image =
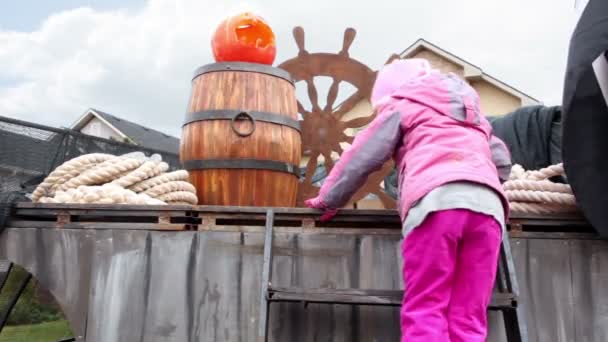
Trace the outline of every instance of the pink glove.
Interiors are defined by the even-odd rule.
[[[320,198],[316,197],[316,198],[309,199],[305,201],[306,206],[310,208],[319,209],[324,211],[323,215],[319,218],[321,222],[325,222],[330,220],[334,217],[335,217],[338,211],[338,209],[332,208],[328,208],[328,207]]]

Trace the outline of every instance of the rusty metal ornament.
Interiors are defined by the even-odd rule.
[[[352,28],[347,28],[344,34],[342,50],[338,53],[309,53],[305,48],[305,37],[303,28],[296,26],[292,32],[299,50],[298,56],[282,63],[278,67],[288,71],[295,82],[305,82],[307,86],[307,91],[311,106],[310,110],[305,109],[302,103],[298,101],[298,111],[302,116],[302,140],[303,152],[310,158],[307,165],[304,180],[299,185],[297,205],[303,206],[306,199],[318,196],[319,188],[312,184],[312,178],[318,166],[318,157],[323,156],[328,174],[335,164],[332,158],[333,151],[340,154],[344,151],[339,143],[353,144],[353,137],[346,135],[345,130],[361,128],[370,123],[375,117],[375,112],[367,116],[344,121],[344,116],[352,110],[360,101],[370,98],[372,89],[377,73],[364,64],[350,57],[348,51],[356,35],[356,31]],[[384,207],[388,209],[395,209],[395,201],[385,193],[381,185],[384,179],[391,171],[393,167],[392,159],[384,165],[382,169],[370,175],[366,183],[351,199],[349,204],[359,201],[370,193],[378,196]],[[319,104],[319,95],[314,83],[314,78],[320,76],[331,77],[333,81],[326,96],[326,105],[322,108]],[[343,102],[336,104],[341,82],[349,83],[357,90]],[[393,60],[396,56],[391,56],[389,62]]]

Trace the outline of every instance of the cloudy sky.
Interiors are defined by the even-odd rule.
[[[277,36],[278,64],[298,53],[291,33],[294,26],[303,26],[306,32],[306,46],[309,51],[336,52],[340,50],[344,28],[353,26],[358,32],[350,54],[375,69],[382,65],[389,55],[400,52],[419,38],[423,38],[479,66],[487,73],[539,99],[548,105],[560,104],[568,43],[575,18],[573,0],[472,0],[464,1],[442,0],[375,0],[371,1],[321,0],[291,1],[263,0],[244,2],[225,0],[214,1],[202,0],[21,0],[0,2],[0,115],[56,126],[69,126],[90,106],[178,136],[190,90],[191,74],[196,67],[211,62],[210,36],[222,17],[244,10],[252,10],[268,19]]]

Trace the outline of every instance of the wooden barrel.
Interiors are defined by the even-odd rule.
[[[192,184],[196,187],[199,204],[209,205],[295,207],[299,177],[299,166],[301,158],[301,136],[294,85],[289,73],[281,69],[265,65],[248,63],[215,63],[197,68],[192,83],[192,89],[185,121],[183,127],[180,148],[180,160],[184,168],[189,171]]]

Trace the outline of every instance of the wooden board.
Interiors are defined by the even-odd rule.
[[[266,213],[269,208],[260,207],[164,205],[160,206],[99,204],[69,204],[17,203],[10,219],[10,226],[17,228],[111,229],[162,230],[219,230],[230,231],[258,229],[263,228]],[[316,229],[320,232],[336,232],[340,229],[365,229],[370,230],[369,234],[383,234],[401,229],[401,221],[396,210],[366,210],[344,209],[330,222],[320,222],[319,218],[321,214],[319,210],[300,208],[272,208],[275,214],[275,226],[286,228]],[[582,217],[569,215],[549,216],[522,215],[511,217],[509,223],[510,233],[512,237],[541,238],[571,238],[575,236],[586,239],[598,238],[594,231]],[[545,235],[550,232],[554,235]]]
[[[196,220],[193,216],[191,206],[167,206],[163,205],[155,206],[133,205],[97,204],[52,204],[30,203],[20,203],[16,207],[8,222],[9,226],[17,228],[42,228],[65,229],[121,229],[144,230],[190,230],[196,226]]]

